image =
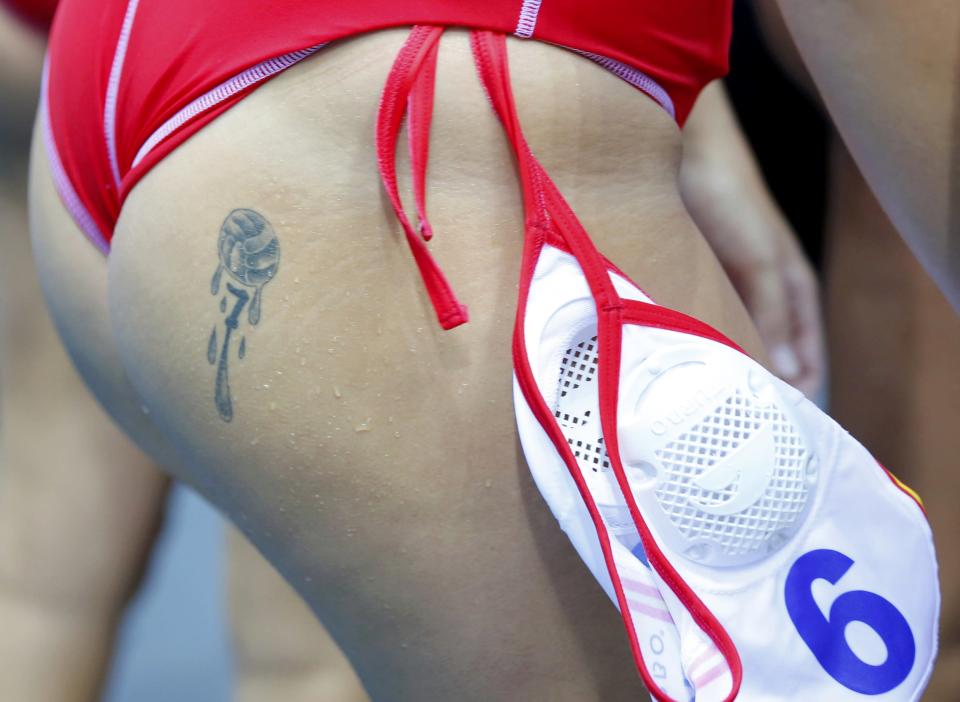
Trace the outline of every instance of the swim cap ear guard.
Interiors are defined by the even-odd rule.
[[[797,391],[780,381],[713,328],[691,317],[657,305],[601,255],[524,140],[514,105],[503,34],[473,31],[471,41],[478,73],[515,152],[524,199],[525,237],[513,347],[515,410],[523,450],[538,488],[586,565],[621,613],[637,669],[654,698],[662,702],[776,701],[917,700],[925,687],[935,659],[939,596],[933,540],[918,499],[878,464],[862,446]],[[466,322],[466,312],[426,249],[423,190],[434,68],[442,27],[416,27],[399,54],[385,88],[378,121],[378,153],[382,178],[444,328]],[[396,185],[395,152],[400,124],[408,107],[414,194],[421,220],[418,233],[404,213]]]
[[[541,248],[528,289],[516,362],[515,407],[524,453],[539,489],[586,564],[621,611],[646,682],[658,700],[853,700],[868,695],[887,700],[918,700],[929,676],[935,655],[939,596],[932,538],[920,506],[851,436],[800,394],[727,342],[705,336],[706,330],[651,304],[639,289],[612,269],[607,275],[623,300],[619,333],[598,317],[591,291],[574,256],[548,244]]]
[[[536,484],[581,557],[621,613],[640,674],[656,700],[709,702],[779,700],[918,700],[935,659],[939,596],[933,538],[918,500],[881,467],[859,443],[796,390],[779,380],[718,332],[695,318],[658,306],[600,254],[523,139],[510,91],[503,37],[477,32],[473,40],[480,75],[516,152],[527,205],[526,237],[514,342],[515,406],[522,446]]]

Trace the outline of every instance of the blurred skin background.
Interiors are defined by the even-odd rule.
[[[761,165],[765,179],[819,270],[826,325],[830,414],[874,453],[878,460],[921,494],[937,545],[942,596],[939,658],[924,700],[946,702],[958,699],[960,680],[960,554],[951,542],[960,532],[960,488],[952,471],[960,450],[960,434],[955,430],[960,416],[960,318],[899,237],[828,120],[773,1],[737,2],[728,86],[742,124]]]
[[[108,421],[75,374],[46,315],[30,258],[25,207],[27,154],[43,51],[42,34],[3,14],[0,23],[0,493],[0,702],[203,700],[325,700],[351,702],[367,699],[347,664],[302,602],[234,530],[221,539],[219,521],[199,499],[179,495],[165,524],[168,482]],[[776,371],[809,394],[828,401],[832,415],[923,496],[939,547],[943,604],[940,660],[925,700],[955,700],[958,684],[958,560],[948,542],[960,527],[956,504],[960,491],[948,470],[960,444],[953,426],[960,415],[960,321],[898,237],[824,116],[771,1],[737,3],[731,77],[725,86],[759,164],[752,159],[719,83],[705,90],[687,129],[682,177],[685,200],[758,325]],[[819,299],[810,268],[800,253],[801,244],[820,271]],[[826,362],[821,337],[820,302],[826,316]]]

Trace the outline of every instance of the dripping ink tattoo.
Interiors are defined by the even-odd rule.
[[[218,324],[214,325],[210,335],[206,355],[209,363],[217,367],[215,384],[214,403],[221,419],[230,423],[234,414],[229,382],[228,364],[232,338],[235,333],[241,334],[236,354],[241,361],[246,355],[246,337],[242,334],[241,315],[246,307],[248,325],[255,326],[260,322],[263,288],[275,276],[280,260],[280,248],[279,241],[270,223],[260,214],[250,209],[235,209],[228,214],[220,229],[218,240],[218,265],[210,284],[211,296],[221,295],[221,280],[225,270],[228,276],[219,304],[219,313],[224,314],[222,343],[218,345]]]

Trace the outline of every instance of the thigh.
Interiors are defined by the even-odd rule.
[[[302,599],[237,529],[229,529],[227,534],[229,611],[233,645],[236,695],[237,702],[311,702],[317,700],[333,702],[365,702],[369,700],[350,664]]]
[[[429,196],[437,237],[432,247],[472,314],[472,323],[449,334],[437,329],[408,251],[381,197],[371,136],[380,87],[403,34],[390,32],[343,43],[271,81],[178,149],[135,189],[124,207],[110,259],[111,338],[153,425],[176,449],[186,477],[229,514],[316,610],[354,665],[374,699],[632,699],[641,694],[617,612],[583,568],[537,494],[520,454],[512,413],[510,342],[523,217],[510,153],[477,84],[464,35],[448,36],[442,50]],[[535,148],[605,250],[662,301],[706,319],[756,351],[756,337],[725,277],[684,212],[675,184],[678,147],[675,128],[655,106],[588,62],[555,48],[528,43],[513,46],[521,111]],[[281,251],[274,276],[259,289],[259,322],[253,325],[247,299],[231,327],[224,323],[240,303],[218,271],[217,232],[237,208],[254,211],[275,230]],[[222,358],[225,353],[231,412],[223,412]]]

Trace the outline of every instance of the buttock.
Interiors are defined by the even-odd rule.
[[[160,163],[133,191],[124,206],[107,263],[78,235],[59,240],[70,226],[41,166],[34,173],[35,242],[48,297],[69,348],[119,420],[153,438],[177,459],[169,463],[234,520],[310,602],[350,658],[375,699],[632,699],[641,693],[615,612],[578,562],[535,491],[519,452],[512,410],[510,343],[522,233],[521,203],[510,151],[477,83],[465,37],[453,31],[441,44],[427,195],[435,236],[429,246],[472,314],[470,323],[452,332],[440,331],[378,182],[371,136],[380,88],[405,32],[385,32],[356,39],[297,66],[249,96]],[[660,108],[585,60],[552,47],[511,42],[511,58],[522,66],[514,85],[530,142],[604,250],[657,297],[712,322],[742,343],[756,346],[754,333],[724,276],[684,211],[674,182],[680,147],[675,127]],[[222,231],[235,211],[255,212],[260,243],[276,249],[257,265],[273,272],[257,286],[256,323],[249,298],[228,325],[238,301],[220,270]],[[222,357],[225,361],[232,411],[227,421],[216,399]],[[399,149],[401,192],[409,192],[404,149]]]

